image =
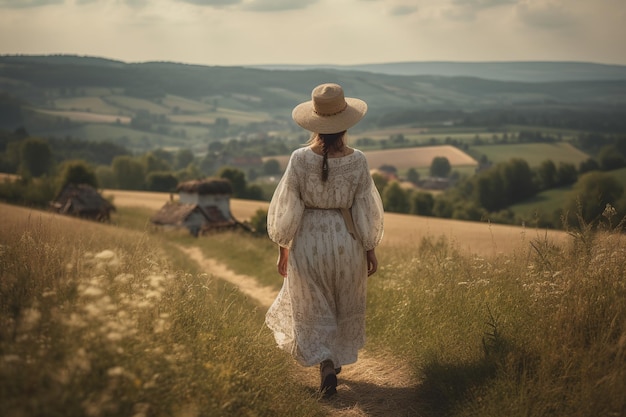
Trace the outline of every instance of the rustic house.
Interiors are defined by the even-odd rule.
[[[238,223],[232,216],[230,212],[230,196],[233,192],[229,181],[221,179],[211,179],[199,181],[190,181],[182,183],[178,186],[179,200],[166,203],[150,220],[153,224],[167,228],[185,228],[195,236],[211,231],[236,227]]]
[[[54,211],[61,214],[70,215],[98,221],[109,221],[111,211],[115,211],[115,207],[107,200],[102,197],[94,187],[86,184],[74,184],[70,183],[65,186],[54,200],[50,204],[50,208]]]

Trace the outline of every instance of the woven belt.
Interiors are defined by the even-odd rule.
[[[318,210],[338,210],[341,214],[344,220],[346,227],[352,238],[356,240],[356,233],[353,218],[351,212],[351,208],[321,208],[305,206],[305,209]]]

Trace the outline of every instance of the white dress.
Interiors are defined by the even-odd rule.
[[[359,348],[365,345],[365,318],[367,271],[366,252],[379,244],[383,234],[383,208],[381,199],[371,177],[365,156],[358,150],[342,158],[328,158],[329,176],[326,182],[321,181],[322,156],[305,147],[293,152],[286,170],[275,191],[269,207],[267,225],[269,237],[279,245],[290,249],[287,272],[282,288],[266,315],[266,324],[272,331],[279,347],[289,352],[302,365],[309,367],[330,358],[336,367],[356,362]],[[356,233],[355,239],[348,231],[345,222],[338,208],[350,208]]]

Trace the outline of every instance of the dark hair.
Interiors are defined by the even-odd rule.
[[[323,157],[321,177],[323,182],[327,181],[328,177],[329,170],[328,161],[328,154],[331,150],[338,152],[342,151],[345,145],[343,139],[343,138],[346,133],[345,129],[344,131],[335,133],[327,134],[316,134],[314,138],[312,138],[311,142],[318,142],[322,145]]]

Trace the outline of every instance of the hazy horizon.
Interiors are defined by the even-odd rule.
[[[351,65],[414,62],[581,62],[626,65],[623,41],[626,37],[626,2],[619,0],[412,0],[39,0],[0,0],[0,55],[77,55],[131,62],[159,61],[203,65],[230,66],[283,65]]]

